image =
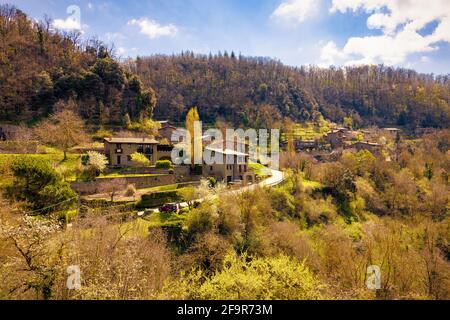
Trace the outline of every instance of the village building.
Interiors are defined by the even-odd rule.
[[[315,140],[295,140],[294,143],[296,151],[301,151],[318,149],[320,146],[319,142]]]
[[[221,159],[220,163],[208,164],[204,162],[202,170],[204,177],[214,177],[216,180],[229,183],[241,183],[245,185],[255,182],[255,174],[249,168],[249,144],[242,142],[236,137],[234,141],[230,140],[212,141],[207,144],[204,149],[210,152],[211,158],[215,158],[219,155]]]
[[[168,145],[164,145],[152,138],[127,138],[113,137],[113,138],[104,138],[104,151],[109,161],[110,166],[117,167],[130,167],[134,165],[131,155],[135,153],[140,153],[145,155],[149,159],[151,164],[154,165],[157,161],[162,160],[171,159],[172,146]]]
[[[397,139],[399,136],[401,132],[401,130],[397,128],[384,128],[383,130],[389,134],[390,138],[395,139]]]
[[[177,129],[177,128],[171,125],[169,121],[159,121],[159,123],[161,126],[161,127],[158,131],[159,136],[161,139],[165,139],[170,143],[175,142],[179,142],[177,141],[173,141],[173,135]]]
[[[216,158],[219,154],[222,160],[218,163],[210,164],[203,163],[201,170],[201,174],[205,177],[213,177],[217,180],[229,183],[241,183],[245,185],[255,182],[255,174],[250,170],[248,165],[249,161],[249,145],[236,140],[232,142],[224,140],[222,141],[214,141],[204,147],[204,151],[211,151],[211,158]],[[156,140],[151,138],[126,138],[114,137],[104,139],[104,151],[112,167],[130,167],[134,165],[131,155],[134,153],[140,153],[145,155],[153,166],[158,160],[170,160],[173,148],[171,145],[162,144]]]
[[[379,156],[377,155],[381,155],[382,147],[383,146],[377,143],[367,142],[360,141],[356,143],[351,145],[351,148],[357,149],[355,150],[358,151],[358,152],[364,150],[370,151],[373,154]]]
[[[342,148],[345,146],[345,141],[350,139],[351,137],[350,132],[348,129],[344,128],[339,128],[334,130],[333,130],[327,134],[325,138],[326,142],[330,144],[333,149]]]

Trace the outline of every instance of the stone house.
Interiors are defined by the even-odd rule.
[[[151,138],[125,138],[113,137],[113,138],[104,138],[104,152],[108,159],[111,167],[130,167],[134,164],[131,158],[132,153],[142,153],[149,159],[151,164],[154,165],[157,161],[169,159],[171,158],[172,147],[168,145],[164,145]]]
[[[366,150],[371,152],[372,154],[376,155],[380,155],[382,150],[382,147],[379,143],[365,142],[360,141],[356,143],[351,146],[356,149],[356,151]]]
[[[214,142],[205,147],[205,150],[211,152],[211,157],[213,158],[218,156],[219,154],[222,160],[221,163],[209,164],[204,163],[202,172],[204,177],[213,177],[220,181],[229,183],[234,182],[240,182],[245,185],[255,182],[255,174],[249,170],[249,156],[248,152],[249,148],[248,144],[243,143],[236,140],[231,142],[223,140],[225,141],[220,141]]]
[[[344,143],[348,138],[348,131],[350,130],[343,128],[338,128],[340,129],[333,130],[327,134],[325,138],[326,142],[330,144],[333,149],[340,148],[344,147]]]
[[[172,141],[172,139],[173,133],[178,129],[170,124],[169,121],[159,121],[161,127],[158,131],[159,135],[161,139],[165,139],[170,143],[175,142],[177,141]]]

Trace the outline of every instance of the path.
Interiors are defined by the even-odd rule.
[[[255,189],[259,187],[272,187],[276,186],[280,184],[284,181],[285,177],[284,173],[280,171],[271,169],[269,168],[271,172],[271,177],[268,178],[264,180],[257,184],[251,185],[241,188],[237,190],[230,191],[228,192],[236,194],[241,194],[247,191],[250,191]],[[189,207],[187,202],[182,202],[184,203],[179,203],[180,207],[183,208]],[[152,210],[156,213],[159,212],[159,208],[148,209]],[[199,199],[195,201],[198,202],[202,202],[206,200],[207,199]],[[142,212],[141,212],[137,215],[141,215],[144,213]]]

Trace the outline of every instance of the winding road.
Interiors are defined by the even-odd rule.
[[[253,190],[259,187],[272,187],[276,186],[280,184],[285,180],[285,176],[283,172],[277,170],[269,169],[271,172],[271,176],[268,178],[262,181],[257,184],[250,185],[245,187],[243,187],[237,190],[229,191],[230,193],[239,194],[244,193],[244,192]],[[184,202],[179,204],[181,208],[185,208],[189,206],[187,202]],[[154,209],[150,209],[157,213],[160,210],[157,208],[152,208]],[[198,202],[202,202],[206,200],[207,199],[199,199],[195,201]],[[143,212],[139,212],[138,215],[141,216],[145,213]]]

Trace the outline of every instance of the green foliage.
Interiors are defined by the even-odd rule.
[[[432,179],[434,175],[433,168],[433,164],[431,163],[427,163],[425,164],[424,177],[425,177],[429,180],[431,180]]]
[[[322,291],[324,287],[304,264],[296,260],[283,255],[277,257],[265,258],[249,257],[245,255],[240,257],[230,253],[225,259],[221,271],[217,271],[214,275],[207,277],[201,270],[193,271],[185,275],[179,283],[171,284],[171,288],[166,288],[170,298],[176,299],[237,300],[315,300],[324,298]]]
[[[26,201],[32,210],[42,210],[40,213],[47,213],[70,208],[75,202],[76,195],[67,183],[63,182],[61,177],[47,162],[37,158],[20,157],[14,160],[11,168],[14,178],[14,186],[10,187],[8,191],[10,196],[19,201]],[[54,205],[58,206],[47,209],[43,209]]]
[[[107,130],[103,127],[101,127],[101,128],[97,130],[95,134],[94,133],[93,138],[95,141],[99,141],[104,142],[102,141],[106,138],[110,138],[113,136],[112,132],[111,132]]]
[[[150,161],[145,155],[141,153],[136,152],[131,155],[131,157],[132,161],[138,166],[146,167],[150,166],[151,162]]]
[[[191,210],[187,218],[186,224],[188,231],[191,236],[198,234],[206,233],[213,230],[217,225],[218,218],[217,209],[215,205],[211,203],[204,203],[196,208]]]
[[[175,190],[176,191],[157,192],[145,195],[143,195],[141,201],[137,204],[137,208],[139,209],[154,208],[162,205],[168,203],[181,201],[181,199],[177,191]]]
[[[141,117],[141,119],[137,122],[132,122],[128,124],[128,129],[133,131],[142,132],[152,136],[156,136],[161,125],[157,122],[145,117]]]
[[[268,194],[269,194],[271,201],[273,209],[279,213],[289,216],[293,217],[298,216],[299,212],[296,205],[296,200],[294,196],[285,188],[279,187],[281,188],[276,188],[269,190]]]
[[[156,162],[155,165],[157,169],[172,169],[173,167],[173,165],[171,161],[169,160],[160,160]]]

